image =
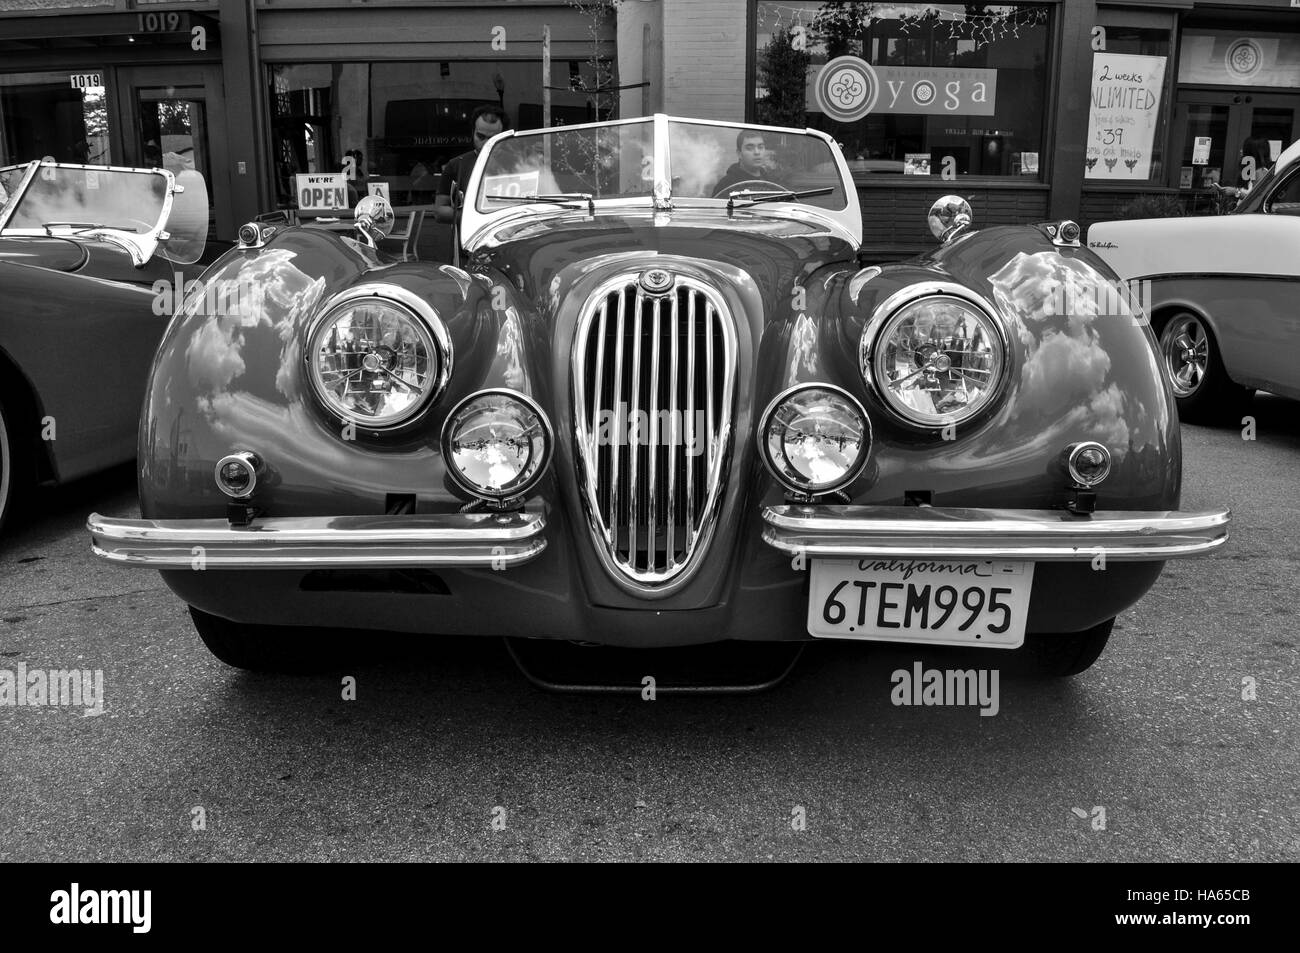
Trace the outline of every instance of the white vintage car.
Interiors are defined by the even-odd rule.
[[[1127,282],[1149,282],[1142,290],[1182,419],[1193,420],[1225,418],[1237,411],[1254,388],[1300,400],[1300,311],[1295,300],[1300,290],[1300,144],[1299,140],[1283,151],[1273,168],[1262,175],[1232,214],[1199,218],[1152,219],[1099,223],[1088,229],[1087,244]]]

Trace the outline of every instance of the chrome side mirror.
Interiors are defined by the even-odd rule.
[[[395,223],[395,214],[389,202],[381,196],[369,195],[359,201],[354,211],[355,224],[359,239],[370,247],[375,248],[379,240],[392,233]]]
[[[941,197],[933,204],[928,214],[928,224],[931,231],[941,243],[948,243],[973,225],[973,212],[970,203],[960,196],[950,194]]]

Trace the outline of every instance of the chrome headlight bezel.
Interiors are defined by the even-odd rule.
[[[859,343],[859,370],[871,390],[894,419],[912,428],[933,431],[968,423],[983,416],[1000,404],[1010,377],[1011,350],[1008,329],[996,308],[987,300],[963,285],[937,281],[914,284],[892,294],[877,307],[866,324]],[[898,401],[889,386],[888,378],[877,364],[880,355],[877,347],[905,316],[908,309],[930,299],[950,299],[973,312],[987,324],[1001,353],[997,371],[982,399],[971,407],[939,414],[925,414]]]
[[[825,382],[806,382],[784,389],[773,398],[759,417],[757,433],[758,453],[765,467],[775,480],[788,491],[810,499],[838,492],[849,486],[860,476],[867,464],[873,444],[873,434],[871,420],[861,402],[844,388]],[[820,484],[811,483],[785,472],[778,461],[772,459],[768,441],[768,429],[777,411],[800,392],[818,390],[830,392],[847,403],[858,415],[862,424],[862,449],[856,461],[836,480]]]
[[[449,410],[443,424],[439,444],[446,472],[455,485],[474,498],[496,505],[503,505],[522,497],[535,488],[546,473],[554,456],[555,442],[553,426],[541,406],[530,396],[508,388],[487,388],[469,394],[459,401]],[[451,446],[453,430],[470,405],[488,396],[504,396],[523,406],[537,418],[542,428],[544,444],[542,454],[524,480],[502,492],[491,492],[469,480],[455,464]]]
[[[435,310],[423,299],[406,289],[383,283],[369,283],[350,288],[329,300],[310,327],[304,347],[303,360],[305,375],[318,402],[327,412],[346,423],[375,432],[391,431],[406,425],[426,412],[445,390],[453,370],[453,352],[449,333]],[[317,360],[320,339],[345,311],[367,301],[374,301],[400,312],[413,324],[438,365],[424,393],[399,413],[377,418],[356,413],[334,402],[320,378]]]

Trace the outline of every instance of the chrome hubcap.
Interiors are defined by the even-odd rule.
[[[1184,314],[1176,317],[1166,326],[1161,336],[1162,354],[1175,395],[1180,398],[1187,398],[1194,394],[1202,384],[1208,368],[1209,342],[1207,330],[1196,316]]]

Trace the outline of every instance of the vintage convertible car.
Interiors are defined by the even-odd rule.
[[[762,129],[771,160],[761,179],[726,183],[740,125],[656,117],[499,135],[484,148],[468,184],[463,229],[467,269],[385,259],[373,247],[392,211],[378,198],[357,207],[357,237],[254,223],[204,277],[207,289],[170,327],[155,364],[140,431],[141,520],[89,518],[95,553],[118,564],[159,569],[218,658],[245,668],[287,666],[316,652],[314,627],[430,634],[484,634],[637,646],[827,638],[1015,648],[1030,640],[1048,671],[1071,674],[1092,664],[1116,618],[1153,584],[1166,560],[1205,552],[1225,541],[1228,514],[1178,512],[1181,462],[1178,425],[1149,330],[1115,293],[1115,278],[1067,222],[972,231],[961,200],[938,202],[932,225],[948,240],[919,261],[859,267],[860,209],[844,158],[829,136],[811,130]],[[228,287],[253,306],[234,315],[217,306]]]
[[[1165,370],[1171,381],[1181,417],[1191,421],[1238,420],[1251,390],[1259,389],[1300,400],[1300,315],[1294,299],[1300,284],[1300,140],[1282,152],[1277,162],[1257,181],[1232,214],[1199,218],[1152,219],[1099,223],[1088,229],[1087,245],[1147,299]]]
[[[0,527],[13,510],[19,494],[39,481],[67,481],[134,458],[137,428],[150,362],[170,316],[170,288],[203,253],[207,235],[207,191],[200,174],[141,169],[36,162],[0,169],[0,387]]]

